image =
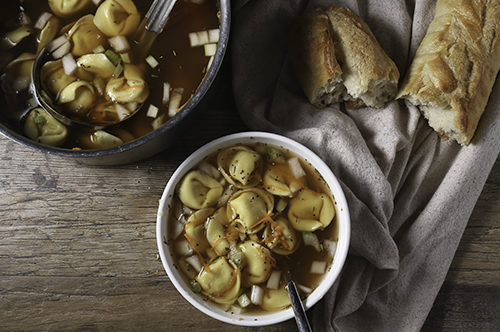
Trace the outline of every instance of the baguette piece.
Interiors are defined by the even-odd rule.
[[[304,15],[295,27],[291,34],[290,49],[290,54],[293,67],[299,79],[300,84],[310,103],[319,108],[323,108],[330,104],[339,102],[343,100],[345,95],[345,89],[341,82],[342,80],[342,71],[336,59],[332,36],[330,33],[330,26],[328,17],[322,8],[317,8]]]
[[[397,67],[380,46],[367,24],[357,15],[348,8],[333,5],[325,9],[330,21],[338,63],[342,63],[343,77],[343,83],[352,99],[368,106],[380,108],[387,102],[395,98],[398,88],[399,72]]]
[[[397,98],[405,98],[418,107],[431,126],[441,137],[453,139],[463,145],[468,145],[474,134],[481,116],[485,108],[497,74],[500,68],[500,0],[438,0],[434,19],[429,26],[426,34],[419,47],[399,93]]]
[[[332,6],[326,8],[317,8],[305,14],[299,21],[290,36],[290,60],[304,92],[312,104],[319,108],[325,107],[330,104],[346,100],[348,106],[355,107],[365,106],[381,107],[396,96],[399,77],[399,72],[395,64],[386,54],[380,46],[366,23],[349,9],[344,7]]]

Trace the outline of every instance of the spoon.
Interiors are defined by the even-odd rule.
[[[312,330],[310,325],[301,300],[297,290],[295,282],[291,278],[290,270],[286,270],[286,280],[287,282],[285,288],[287,289],[290,299],[295,318],[299,331],[304,332],[311,332]]]
[[[117,124],[126,120],[138,112],[142,108],[143,104],[138,106],[125,117],[118,120],[101,123],[93,123],[77,118],[70,117],[64,113],[61,109],[43,89],[42,87],[40,74],[42,66],[47,62],[51,60],[51,55],[49,51],[51,43],[40,51],[37,55],[34,62],[32,71],[33,93],[34,97],[40,106],[42,107],[63,124],[68,125],[84,126],[89,127],[104,127]],[[167,22],[170,13],[177,0],[155,0],[149,9],[141,26],[143,31],[140,33],[140,37],[137,43],[138,49],[140,50],[138,59],[143,59],[149,50],[156,36],[162,32]]]

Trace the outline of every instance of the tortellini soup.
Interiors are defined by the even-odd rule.
[[[149,50],[145,53],[149,39],[144,39],[143,19],[153,1],[125,0],[20,0],[6,2],[4,13],[0,13],[0,64],[6,63],[0,67],[0,117],[9,127],[42,144],[71,149],[102,149],[121,145],[152,132],[177,114],[196,91],[211,65],[219,40],[219,18],[216,0],[182,0],[177,2],[162,33],[156,39]],[[31,74],[34,57],[44,48],[50,53],[51,59],[43,65],[40,74],[44,98],[72,119],[91,124],[91,126],[68,126],[58,122],[50,113],[42,112],[33,97],[31,82]],[[40,132],[51,132],[54,123],[66,133],[53,140],[35,134],[34,127]],[[20,126],[16,114],[27,113]]]
[[[281,310],[289,306],[290,302],[285,286],[288,270],[297,285],[302,297],[306,297],[316,288],[331,265],[335,253],[337,241],[336,203],[327,184],[311,164],[285,149],[261,143],[238,145],[223,149],[208,157],[184,175],[177,186],[170,210],[168,225],[170,234],[168,242],[179,270],[193,291],[205,299],[230,312],[243,314]]]

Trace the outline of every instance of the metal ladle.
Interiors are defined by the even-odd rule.
[[[141,109],[143,105],[140,105],[130,114],[126,117],[114,122],[99,124],[92,123],[67,116],[64,112],[60,110],[60,106],[56,105],[42,87],[40,74],[43,65],[47,62],[51,60],[51,55],[47,49],[51,46],[47,45],[37,55],[34,62],[32,70],[33,93],[37,103],[63,124],[68,125],[76,125],[90,127],[103,127],[117,124],[131,117]],[[163,30],[168,20],[169,15],[173,8],[177,0],[155,0],[150,7],[140,27],[139,37],[137,41],[138,59],[144,59],[155,39]],[[26,112],[23,117],[28,113]]]

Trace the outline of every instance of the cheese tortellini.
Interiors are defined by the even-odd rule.
[[[31,80],[31,74],[34,61],[35,55],[31,53],[22,53],[21,55],[12,61],[7,65],[6,72],[7,78],[12,84],[15,91],[19,91],[27,89],[29,87]]]
[[[205,269],[195,278],[200,285],[204,294],[211,298],[214,302],[224,304],[230,304],[234,302],[239,295],[241,280],[240,270],[234,266],[233,266],[223,257],[219,257],[214,262],[209,265],[209,270]]]
[[[143,103],[149,95],[149,89],[144,77],[142,70],[137,66],[129,64],[126,64],[124,70],[124,76],[119,78],[114,78],[110,79],[106,86],[106,93],[108,98],[115,103],[128,103],[132,102],[139,103]]]
[[[183,204],[192,209],[199,209],[215,205],[223,192],[223,187],[219,182],[201,171],[196,170],[188,173],[183,179],[180,184],[178,191],[179,198]]]
[[[288,214],[288,218],[295,229],[299,231],[307,231],[311,232],[319,229],[323,229],[329,225],[335,216],[335,210],[332,200],[325,194],[315,192],[309,189],[303,189],[298,192],[296,196],[291,199]]]
[[[55,38],[60,28],[60,20],[56,17],[52,16],[47,22],[40,32],[38,38],[37,37],[38,40],[37,53],[41,51],[45,46]]]
[[[24,133],[33,140],[51,146],[61,146],[67,138],[68,134],[67,128],[46,111],[41,108],[35,108],[29,112],[24,122]]]
[[[61,59],[56,61],[51,61],[44,64],[41,70],[41,77],[42,85],[43,89],[49,92],[54,96],[58,96],[59,92],[63,90],[67,86],[78,79],[73,75],[67,75],[64,70]]]
[[[277,147],[258,143],[228,147],[207,156],[184,176],[177,186],[171,215],[169,236],[181,270],[189,281],[192,290],[219,304],[238,306],[250,313],[255,306],[268,312],[282,310],[291,304],[286,288],[287,272],[291,273],[302,294],[307,296],[318,285],[318,276],[325,273],[334,256],[330,252],[337,235],[334,228],[335,208],[327,183],[310,165],[292,154]]]
[[[274,204],[274,199],[272,195],[261,189],[253,188],[249,188],[237,192],[229,199],[227,207],[229,218],[242,226],[242,232],[250,234],[256,233],[262,229],[266,225],[262,221],[259,225],[258,222],[260,221],[272,212]]]
[[[72,53],[75,56],[79,56],[92,53],[98,46],[104,46],[107,40],[106,36],[95,26],[94,21],[94,16],[90,14],[81,18],[72,26],[67,35],[72,42],[73,46]]]
[[[66,110],[72,114],[83,116],[88,112],[94,103],[96,98],[96,94],[93,86],[85,81],[74,81],[65,87],[60,93],[59,97],[58,102],[62,104]]]
[[[219,153],[217,159],[218,166],[220,171],[226,180],[238,188],[246,188],[255,186],[261,182],[262,159],[258,152],[243,146],[238,146],[236,147],[232,147],[224,150]]]
[[[93,0],[48,0],[49,6],[53,13],[60,17],[72,17],[82,13],[91,6]]]
[[[108,36],[128,36],[136,31],[140,22],[140,16],[135,5],[132,0],[105,0],[99,7],[96,12],[94,19],[94,23],[102,32]]]

